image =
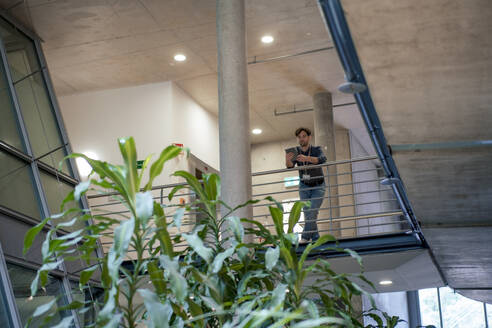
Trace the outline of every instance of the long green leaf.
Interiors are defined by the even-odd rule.
[[[307,257],[312,250],[317,247],[330,241],[336,241],[336,238],[333,236],[328,234],[322,236],[314,243],[309,244],[305,249],[303,252],[299,261],[299,270],[301,270]]]
[[[220,179],[218,175],[216,174],[205,174],[203,177],[203,182],[205,189],[205,191],[209,200],[218,200],[220,196]]]
[[[82,271],[80,275],[79,286],[81,288],[87,283],[93,274],[98,268],[97,264],[93,266],[88,268]]]
[[[283,211],[277,207],[269,206],[270,213],[272,217],[272,219],[274,223],[277,234],[280,237],[282,237],[284,233],[283,228]]]
[[[153,214],[154,203],[152,195],[150,191],[146,192],[138,192],[136,195],[136,203],[135,201],[136,209],[136,213],[138,218],[144,222],[146,222],[149,217]]]
[[[234,247],[231,247],[226,250],[225,251],[218,254],[216,256],[213,261],[212,266],[212,273],[216,274],[217,273],[221,270],[224,260],[229,257],[234,253],[235,249]]]
[[[126,181],[130,195],[132,199],[139,189],[138,181],[137,162],[137,154],[135,144],[133,137],[126,137],[122,138],[118,138],[118,142],[121,154],[123,158],[126,169]]]
[[[71,327],[72,323],[74,319],[72,316],[70,316],[63,318],[57,325],[50,327],[53,328],[67,328]]]
[[[55,262],[44,263],[38,270],[36,275],[34,279],[31,283],[30,290],[31,288],[31,296],[35,296],[37,292],[40,283],[42,288],[46,285],[48,276],[48,272],[58,268],[58,267],[63,261],[63,259],[61,259]]]
[[[345,325],[347,322],[344,320],[339,318],[333,317],[323,317],[321,318],[304,320],[291,326],[293,328],[316,328],[326,324],[334,324],[346,326]]]
[[[200,238],[196,232],[192,234],[184,234],[182,235],[188,243],[198,255],[204,259],[209,264],[212,260],[213,254],[213,250],[210,248],[205,246],[203,242]]]
[[[113,246],[110,251],[111,254],[111,250],[115,252],[117,256],[123,258],[126,254],[134,231],[135,223],[134,217],[122,222],[114,231],[114,242]]]
[[[139,294],[141,295],[144,301],[145,307],[150,318],[149,327],[152,328],[168,328],[171,315],[173,311],[169,303],[162,304],[156,294],[146,289],[138,289]]]
[[[197,195],[199,199],[203,202],[207,209],[207,211],[210,215],[215,216],[216,214],[213,208],[212,208],[207,195],[203,189],[203,188],[198,179],[189,173],[185,171],[177,171],[172,175],[184,178],[187,182],[191,188]]]
[[[81,197],[88,189],[91,183],[91,182],[89,179],[88,181],[80,182],[74,189],[74,200],[79,201]]]
[[[153,180],[161,173],[164,165],[167,161],[179,155],[182,150],[182,148],[175,146],[169,146],[163,150],[160,155],[158,159],[152,164],[149,175],[149,180],[144,189],[146,191],[150,190],[152,187]]]
[[[179,268],[178,259],[172,260],[166,255],[161,255],[159,258],[162,266],[165,270],[169,272],[171,290],[172,290],[177,300],[183,303],[188,293],[188,285],[187,281],[179,272]]]
[[[301,211],[305,204],[304,202],[298,202],[295,202],[292,208],[289,216],[288,227],[288,233],[293,233],[293,230],[295,225],[299,220]]]
[[[243,242],[244,234],[244,228],[239,217],[238,217],[232,216],[234,217],[229,217],[225,219],[229,222],[229,228],[233,233],[237,241],[237,242],[241,243]]]
[[[138,185],[140,186],[141,181],[144,173],[152,157],[152,155],[148,155],[150,156],[147,156],[143,163],[138,176]]]
[[[160,243],[161,251],[166,255],[170,257],[174,256],[173,246],[170,235],[168,231],[166,219],[164,212],[162,208],[158,203],[154,202],[154,206],[155,222],[157,229],[156,235]]]
[[[34,317],[38,317],[41,316],[45,314],[55,305],[58,300],[56,298],[51,301],[36,308],[35,312],[31,315]]]
[[[34,240],[39,233],[44,227],[46,225],[50,218],[46,218],[38,224],[30,229],[29,229],[24,238],[23,255],[26,255],[27,252],[31,247],[34,241]]]
[[[147,267],[151,281],[158,295],[164,294],[166,291],[166,281],[165,283],[163,272],[154,261],[150,261],[147,265]]]
[[[268,270],[272,270],[276,265],[278,261],[280,253],[280,248],[278,245],[274,248],[268,248],[265,255],[265,265]]]

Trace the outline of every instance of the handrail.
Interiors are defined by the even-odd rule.
[[[325,170],[323,176],[326,184],[310,187],[302,186],[302,191],[306,191],[323,188],[325,193],[307,199],[312,202],[317,200],[320,205],[313,209],[305,208],[301,212],[306,216],[297,223],[295,232],[299,233],[306,228],[306,219],[309,220],[309,213],[315,212],[316,221],[319,225],[318,232],[323,233],[329,232],[341,239],[345,238],[364,237],[375,232],[383,234],[389,234],[399,231],[414,230],[400,205],[399,200],[393,188],[381,185],[380,165],[377,156],[367,156],[358,158],[334,161],[316,165],[262,171],[253,173],[252,177],[269,177],[261,179],[261,183],[253,184],[251,188],[256,188],[252,198],[260,200],[260,204],[251,204],[253,211],[252,219],[260,221],[266,229],[272,230],[274,226],[266,207],[275,206],[276,202],[269,201],[263,196],[273,196],[285,207],[284,220],[291,214],[290,204],[299,197],[300,186],[286,187],[280,184],[286,182],[281,180],[282,173],[311,168],[327,167],[362,162],[368,163],[357,167],[351,165],[344,172],[328,174]],[[168,209],[193,205],[191,211],[187,212],[181,224],[182,231],[187,231],[197,224],[201,217],[200,209],[194,205],[195,194],[185,182],[154,186],[152,198]],[[111,198],[98,201],[94,201],[92,207],[94,211],[104,211],[106,216],[117,217],[130,212],[119,203]],[[183,186],[187,189],[176,195],[183,198],[185,202],[169,199],[167,195],[172,187]],[[88,197],[92,200],[103,197],[117,195],[117,193],[107,193]],[[173,214],[172,210],[165,214],[168,219],[172,220]],[[365,172],[369,175],[356,175]]]
[[[252,176],[258,176],[278,173],[294,171],[323,167],[342,164],[346,164],[361,161],[374,160],[379,158],[376,156],[367,156],[358,158],[327,162],[322,164],[313,165],[298,167],[289,168],[263,171],[252,173]],[[189,185],[185,182],[180,183],[176,183],[154,186],[151,189],[152,191],[157,190],[172,188],[178,186],[185,186]],[[88,195],[87,198],[89,199],[93,199],[111,196],[115,196],[120,193],[114,192],[109,193],[103,193],[95,195]],[[142,187],[141,191],[145,190]]]
[[[326,162],[322,164],[312,165],[301,166],[297,166],[292,168],[279,169],[273,170],[263,171],[252,173],[252,176],[258,176],[271,174],[287,172],[294,171],[304,170],[316,168],[336,165],[352,163],[362,161],[375,160],[379,158],[376,156],[369,156],[363,157],[353,159],[349,159],[336,161]]]

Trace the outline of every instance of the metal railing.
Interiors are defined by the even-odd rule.
[[[401,208],[392,188],[379,183],[385,178],[377,156],[330,162],[318,165],[272,170],[252,173],[253,199],[263,200],[252,206],[254,219],[260,222],[273,232],[275,228],[267,207],[275,204],[265,198],[269,196],[284,206],[284,223],[287,224],[291,208],[295,201],[300,200],[299,191],[323,190],[322,196],[314,197],[307,200],[320,202],[319,209],[305,208],[298,223],[293,229],[301,236],[302,232],[314,232],[314,230],[305,231],[305,214],[312,218],[312,214],[317,213],[316,221],[319,234],[332,234],[338,239],[342,239],[399,233],[413,231]],[[166,215],[170,220],[179,206],[192,203],[196,199],[194,193],[189,188],[184,188],[177,192],[170,202],[168,196],[173,187],[184,184],[184,182],[170,184],[153,187],[151,191],[155,200],[165,206]],[[87,196],[92,210],[113,218],[120,218],[129,214],[123,204],[116,200],[116,193]],[[297,171],[322,167],[324,183],[318,186],[301,186]],[[185,214],[182,221],[180,232],[187,232],[193,229],[201,214],[197,207]],[[110,239],[103,237],[102,244],[107,249],[111,243]],[[176,228],[171,228],[170,232],[172,236],[178,232]],[[180,244],[176,247],[185,247],[185,244]]]
[[[314,197],[307,200],[314,201],[321,201],[320,209],[304,209],[299,222],[293,230],[299,234],[317,232],[321,235],[329,233],[340,239],[399,233],[412,231],[390,186],[381,185],[381,181],[385,178],[377,156],[330,162],[319,165],[304,166],[287,169],[280,169],[253,173],[253,198],[258,199],[264,197],[271,196],[284,205],[284,222],[287,223],[291,207],[295,201],[300,199],[300,191],[309,191],[322,189],[323,196]],[[323,169],[323,184],[316,186],[307,186],[299,181],[298,172],[320,167]],[[267,209],[268,204],[253,205],[253,217],[264,224],[268,228],[274,228]],[[317,230],[305,230],[305,215],[312,217],[312,213],[316,213]]]

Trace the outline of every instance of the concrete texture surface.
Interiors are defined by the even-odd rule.
[[[492,112],[490,108],[492,100],[492,2],[485,0],[461,1],[438,0],[434,1],[416,0],[397,1],[385,0],[372,1],[344,0],[342,2],[363,69],[387,140],[390,145],[492,140]],[[440,149],[416,152],[397,152],[393,154],[417,217],[424,228],[424,233],[451,288],[479,288],[482,299],[484,294],[490,299],[491,292],[482,288],[492,288],[492,263],[490,248],[492,225],[492,148]],[[465,292],[469,296],[475,296],[474,292]]]
[[[26,1],[0,0],[0,6],[31,28],[44,40],[43,47],[57,94],[62,95],[166,81],[173,81],[205,108],[218,115],[216,15],[215,0],[190,0],[168,1],[156,0],[66,1],[32,0]],[[264,131],[262,135],[253,135],[251,141],[257,143],[287,139],[299,124],[314,128],[312,113],[276,116],[273,110],[286,111],[303,107],[312,107],[312,96],[317,91],[330,91],[333,95],[334,104],[353,102],[353,98],[337,91],[337,86],[344,81],[343,72],[339,64],[336,53],[333,49],[312,54],[258,64],[249,65],[250,114],[251,126],[260,128]],[[246,6],[247,57],[249,62],[333,46],[318,9],[316,0],[247,0]],[[362,135],[366,130],[358,119],[336,122],[348,129],[358,129]],[[177,52],[187,55],[187,62],[174,62],[173,57]],[[276,38],[272,44],[263,44],[260,40],[266,33]],[[336,108],[336,112],[351,111],[358,115],[356,106]]]

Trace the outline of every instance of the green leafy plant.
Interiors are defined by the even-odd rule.
[[[143,181],[144,173],[152,158],[147,157],[140,172],[137,168],[137,153],[133,138],[121,138],[119,144],[124,164],[116,165],[88,158],[80,153],[70,156],[85,158],[93,168],[89,181],[81,183],[67,196],[61,207],[61,213],[44,220],[25,235],[24,253],[32,246],[34,239],[43,228],[48,231],[42,247],[43,263],[30,287],[32,295],[47,282],[48,273],[64,261],[84,261],[87,266],[80,274],[79,286],[82,290],[95,282],[104,288],[104,297],[101,303],[75,301],[58,310],[72,310],[81,315],[90,310],[98,311],[97,318],[88,327],[136,327],[141,324],[150,327],[245,327],[289,327],[298,328],[321,327],[363,327],[360,314],[352,306],[353,298],[367,293],[353,280],[357,278],[372,286],[361,274],[354,276],[336,273],[325,259],[311,260],[310,256],[322,245],[329,241],[336,241],[332,235],[325,235],[299,252],[298,238],[293,229],[305,204],[299,201],[292,207],[286,233],[284,229],[282,206],[271,198],[266,198],[275,230],[273,234],[259,222],[249,218],[240,218],[233,215],[236,209],[259,201],[250,201],[233,209],[220,201],[220,179],[214,174],[204,175],[202,182],[183,170],[173,174],[186,180],[186,184],[174,188],[168,196],[171,200],[181,188],[190,188],[196,195],[196,201],[179,207],[166,206],[154,201],[150,192],[155,178],[162,173],[165,162],[177,156],[183,149],[173,146],[167,147],[150,167],[147,182]],[[81,197],[89,190],[100,193],[115,192],[120,203],[125,206],[130,214],[118,220],[77,208],[64,209],[66,204]],[[191,231],[182,232],[182,218],[186,211],[198,211],[202,214]],[[112,236],[112,246],[104,257],[93,256],[98,246],[97,241],[101,236]],[[48,326],[54,314],[47,315],[53,304],[45,304],[37,309],[33,318],[44,316],[43,323]],[[66,234],[58,234],[59,230],[74,225],[78,221],[90,222],[85,228]],[[75,319],[68,315],[56,327],[69,327]],[[360,257],[354,251],[338,249],[353,257],[360,263]],[[216,213],[220,205],[227,209],[228,213]],[[179,231],[173,237],[169,232],[171,228]],[[188,245],[184,249],[175,246],[184,242]],[[67,222],[62,219],[70,215],[75,217]],[[93,278],[95,272],[100,272],[100,279]],[[381,317],[372,312],[371,317]],[[132,266],[123,265],[124,261]]]

